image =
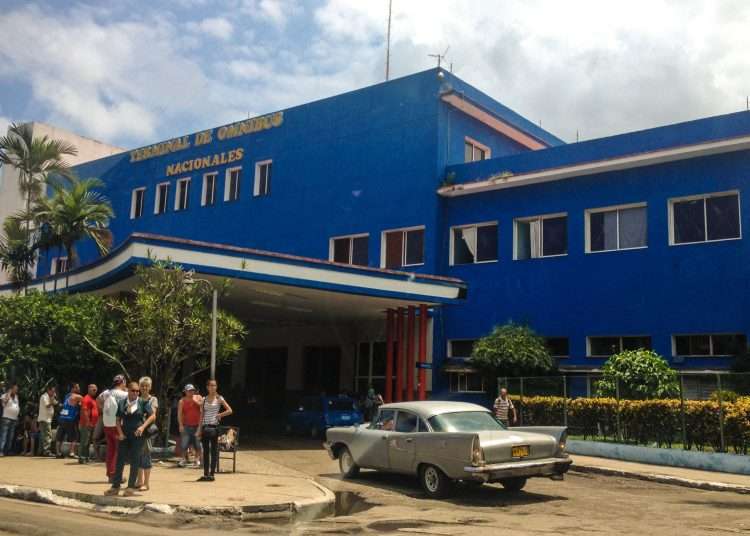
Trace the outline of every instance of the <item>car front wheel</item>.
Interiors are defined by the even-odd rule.
[[[353,478],[357,476],[360,470],[359,466],[355,463],[352,455],[348,448],[344,447],[341,452],[339,456],[339,467],[343,478]]]
[[[432,465],[424,465],[420,467],[419,475],[421,484],[423,489],[428,496],[432,498],[444,498],[449,496],[453,487],[453,482],[439,468]]]
[[[524,477],[515,477],[502,480],[501,483],[505,490],[513,492],[521,491],[524,487],[528,479]]]

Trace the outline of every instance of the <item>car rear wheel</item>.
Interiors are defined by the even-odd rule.
[[[521,491],[524,487],[528,479],[524,477],[515,477],[502,480],[501,483],[505,490],[513,492]]]
[[[419,475],[422,488],[429,497],[434,498],[444,498],[449,496],[453,487],[453,482],[439,468],[432,465],[427,464],[420,467]]]
[[[352,478],[356,477],[359,473],[360,468],[355,462],[348,448],[344,447],[339,455],[339,467],[343,478]]]

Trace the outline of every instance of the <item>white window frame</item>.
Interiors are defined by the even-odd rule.
[[[405,264],[406,258],[406,240],[405,233],[409,231],[418,230],[424,231],[424,238],[426,239],[426,225],[419,225],[417,226],[406,227],[400,228],[388,229],[381,232],[381,255],[380,264],[381,268],[385,268],[386,264],[386,234],[394,232],[402,232],[404,235],[402,242],[401,268],[418,266],[422,266],[425,264],[426,250],[425,243],[423,240],[423,249],[422,254],[423,258],[421,263],[411,264]]]
[[[515,218],[513,221],[513,261],[524,260],[528,260],[548,258],[563,257],[569,255],[569,247],[567,252],[562,254],[548,255],[543,255],[543,237],[542,220],[564,217],[568,220],[569,216],[567,212],[558,212],[560,213],[555,213],[526,217]],[[539,220],[539,255],[535,257],[534,255],[527,259],[518,259],[518,223],[527,223]]]
[[[486,145],[468,136],[464,136],[464,151],[465,149],[465,145],[468,144],[473,146],[472,153],[472,159],[470,162],[482,161],[480,160],[474,160],[474,151],[477,149],[484,151],[484,160],[491,158],[491,149]],[[464,154],[464,160],[465,158],[465,152]]]
[[[167,213],[168,205],[169,187],[170,183],[169,181],[165,181],[157,184],[156,187],[154,209],[154,214],[158,215]],[[164,212],[159,213],[159,208],[161,196],[161,186],[163,186],[166,185],[166,194],[167,198],[164,204]]]
[[[668,199],[667,205],[668,211],[669,237],[669,246],[678,246],[709,243],[738,240],[742,240],[742,217],[741,198],[739,190],[728,190],[730,191],[717,192],[672,198]],[[705,200],[710,198],[730,196],[731,195],[737,195],[739,233],[739,237],[708,240],[707,213],[705,206]],[[675,243],[674,214],[674,204],[680,202],[696,200],[704,200],[704,231],[706,239],[702,241]]]
[[[224,198],[224,202],[237,201],[240,199],[239,193],[241,190],[242,166],[236,166],[227,169],[225,173]],[[239,169],[240,175],[239,179],[237,183],[238,193],[237,197],[233,199],[230,199],[230,195],[231,175],[233,171],[238,171]]]
[[[68,256],[61,256],[57,257],[53,257],[51,261],[50,275],[55,275],[59,273],[64,273],[69,270],[68,260]],[[65,270],[58,272],[57,267],[58,261],[65,261]]]
[[[455,339],[448,339],[446,342],[447,347],[446,350],[446,356],[449,358],[455,358],[453,357],[462,358],[471,357],[469,356],[454,356],[453,353],[452,343],[457,342],[463,342],[472,341],[475,343],[480,339],[476,338],[457,338]]]
[[[266,165],[271,164],[271,170],[273,170],[273,159],[266,159],[255,163],[255,171],[253,193],[253,197],[260,197],[270,195],[270,184],[271,176],[267,176],[267,180],[266,183],[267,187],[267,191],[262,193],[260,191],[260,171],[262,166]]]
[[[476,230],[481,227],[493,226],[493,225],[497,227],[499,234],[499,225],[498,221],[489,221],[480,223],[452,226],[450,229],[449,258],[449,266],[462,266],[476,264],[480,264],[495,263],[499,261],[499,246],[497,249],[497,259],[480,261],[476,260],[476,254],[475,259],[472,263],[463,263],[457,264],[454,257],[455,251],[455,241],[454,230],[466,229],[471,228],[475,228],[475,240],[477,235]],[[496,240],[500,237],[496,236]]]
[[[350,243],[348,264],[352,266],[353,252],[353,239],[358,238],[368,237],[368,250],[369,248],[369,233],[359,233],[355,234],[336,236],[329,238],[329,261],[334,262],[334,242],[337,240],[348,239]],[[368,259],[369,257],[369,250],[368,252]]]
[[[594,335],[586,337],[586,356],[593,358],[607,358],[611,356],[607,355],[591,355],[591,338],[619,338],[619,349],[616,353],[623,352],[623,338],[645,338],[654,339],[651,335],[645,334],[629,334],[627,335]],[[653,345],[653,340],[651,341]]]
[[[146,187],[140,187],[132,190],[131,195],[131,203],[130,218],[131,220],[136,219],[143,217],[145,201],[145,197]],[[140,215],[136,217],[136,207],[137,193],[139,192],[144,192],[141,198],[140,209]]]
[[[648,248],[648,206],[646,202],[632,203],[585,210],[585,253],[590,254],[635,250]],[[646,245],[626,248],[620,248],[619,212],[622,210],[632,209],[635,208],[646,208]],[[617,215],[617,247],[614,249],[607,249],[591,251],[591,235],[590,218],[592,214],[611,212],[615,211]]]
[[[465,372],[449,371],[448,374],[458,376],[457,381],[457,390],[452,389],[453,383],[451,378],[448,379],[449,387],[449,392],[454,393],[486,393],[485,387],[485,378],[480,372]],[[468,384],[465,377],[470,374],[479,376],[481,383],[481,390],[472,390],[468,389]],[[463,376],[463,388],[461,388],[461,379]]]
[[[672,357],[687,357],[685,358],[699,357],[718,358],[727,357],[727,354],[716,354],[714,351],[714,336],[732,336],[743,335],[747,338],[746,334],[741,332],[729,333],[683,333],[673,334],[671,338],[672,348]],[[702,336],[709,337],[709,342],[710,354],[678,354],[676,350],[676,337],[697,337]]]
[[[174,209],[175,212],[187,210],[189,207],[189,191],[191,179],[188,177],[186,178],[181,178],[176,181]],[[187,196],[185,200],[186,205],[183,209],[179,206],[180,200],[180,190],[183,184],[187,184],[188,191],[187,192]]]
[[[201,206],[211,206],[216,204],[216,196],[218,177],[218,172],[214,171],[203,174],[202,181]],[[213,198],[213,202],[211,205],[207,205],[207,197],[208,191],[207,186],[208,180],[207,182],[208,177],[214,177]]]

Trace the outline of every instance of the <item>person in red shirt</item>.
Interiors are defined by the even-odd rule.
[[[88,385],[88,391],[81,401],[81,405],[79,425],[80,436],[79,455],[78,460],[80,464],[90,463],[90,441],[93,436],[93,432],[99,419],[99,408],[97,404],[96,398],[98,387],[94,384]]]
[[[195,387],[191,384],[187,384],[183,391],[184,396],[179,400],[178,407],[178,421],[181,440],[181,448],[184,459],[179,462],[179,467],[185,467],[189,461],[189,448],[192,447],[195,453],[195,467],[200,466],[201,446],[196,434],[200,423],[201,407],[203,400],[201,396],[196,393]]]

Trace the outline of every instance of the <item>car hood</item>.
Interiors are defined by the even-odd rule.
[[[482,431],[477,433],[487,463],[495,463],[520,459],[512,457],[512,446],[529,446],[529,455],[523,459],[533,459],[551,457],[556,454],[558,447],[557,440],[552,436],[543,434],[510,430],[500,431]]]

